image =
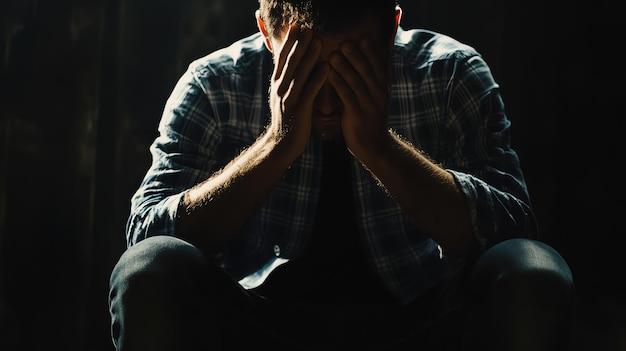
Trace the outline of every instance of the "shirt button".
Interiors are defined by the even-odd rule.
[[[279,245],[274,245],[273,249],[275,256],[280,256],[280,249]]]

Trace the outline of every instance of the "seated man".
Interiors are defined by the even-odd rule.
[[[498,86],[481,56],[472,48],[443,35],[423,30],[400,28],[401,9],[394,0],[261,0],[256,16],[260,32],[192,63],[168,99],[159,127],[160,134],[150,148],[154,160],[134,198],[127,228],[128,247],[111,274],[110,297],[113,342],[118,350],[306,349],[425,350],[566,350],[568,338],[568,315],[573,298],[572,272],[557,251],[537,240],[537,228],[518,156],[510,145],[510,127]]]

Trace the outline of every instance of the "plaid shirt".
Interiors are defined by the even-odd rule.
[[[437,162],[452,174],[467,199],[475,232],[483,250],[500,241],[513,237],[535,237],[537,228],[517,155],[510,145],[510,122],[506,117],[498,86],[485,62],[474,49],[443,35],[423,30],[404,31],[400,28],[396,37],[390,88],[389,127]],[[178,82],[166,104],[159,126],[159,135],[150,147],[153,162],[132,200],[126,235],[128,246],[153,235],[176,235],[176,220],[179,201],[186,190],[209,177],[257,139],[269,122],[268,89],[273,66],[271,53],[265,48],[262,35],[255,34],[193,62]],[[353,159],[353,192],[358,215],[358,229],[371,264],[380,278],[400,303],[407,303],[429,287],[451,275],[463,264],[463,260],[448,255],[428,235],[415,229],[401,209],[357,160]],[[244,228],[234,245],[214,260],[247,288],[257,286],[274,267],[303,253],[314,222],[320,182],[321,147],[312,140],[307,151],[295,161],[258,212]]]

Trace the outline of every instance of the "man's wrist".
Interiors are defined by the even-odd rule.
[[[349,146],[350,151],[368,168],[374,167],[382,162],[387,162],[390,158],[391,154],[400,147],[397,138],[393,132],[387,129],[385,132],[381,133],[379,137],[371,139],[369,141],[355,147]]]

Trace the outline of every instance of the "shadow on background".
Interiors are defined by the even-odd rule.
[[[111,350],[107,300],[108,274],[125,246],[124,229],[130,198],[150,163],[148,151],[166,98],[190,61],[257,30],[253,16],[256,0],[213,0],[59,1],[14,0],[0,2],[1,40],[0,55],[0,350],[31,350],[56,346],[69,350]],[[492,67],[496,80],[501,83],[509,117],[513,121],[514,147],[519,151],[544,238],[570,261],[581,298],[574,325],[573,350],[626,350],[626,323],[620,237],[626,234],[623,218],[626,208],[618,167],[624,163],[623,130],[624,68],[618,47],[623,46],[625,29],[616,4],[607,1],[585,2],[495,1],[402,1],[404,28],[417,26],[446,33],[477,48]]]

